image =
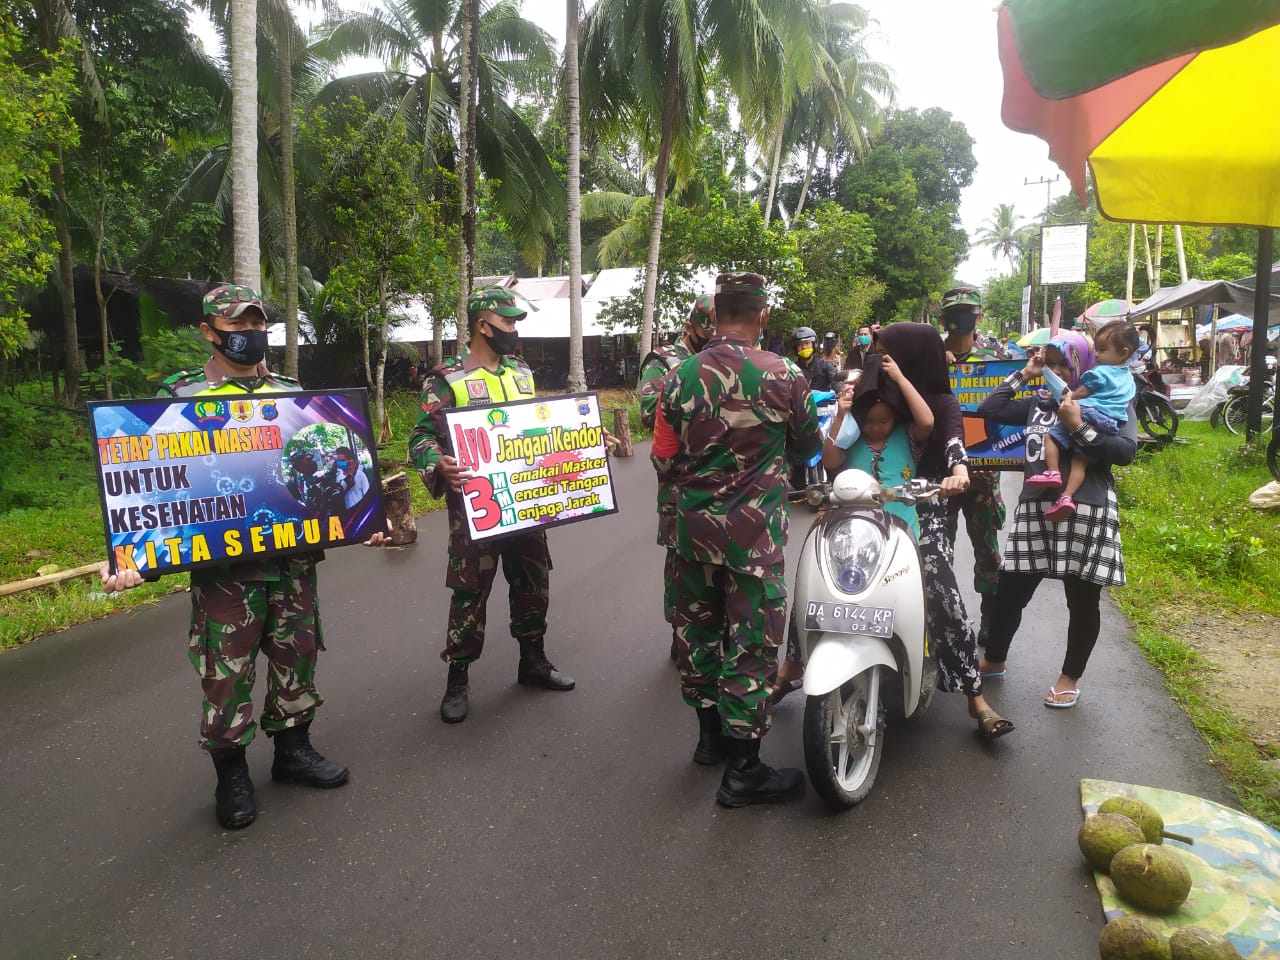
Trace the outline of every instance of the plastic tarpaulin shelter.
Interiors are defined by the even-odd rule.
[[[1191,306],[1219,305],[1233,313],[1249,317],[1254,315],[1254,288],[1239,281],[1216,281],[1192,279],[1176,286],[1160,288],[1128,313],[1129,319],[1135,319],[1159,312]],[[1273,293],[1270,298],[1270,313],[1280,322],[1280,294]]]

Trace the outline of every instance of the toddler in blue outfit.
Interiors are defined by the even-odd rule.
[[[1140,345],[1140,336],[1135,326],[1127,321],[1114,321],[1098,331],[1093,341],[1098,364],[1081,376],[1081,385],[1069,394],[1079,402],[1082,418],[1101,433],[1114,434],[1128,418],[1130,405],[1135,395],[1135,382],[1127,364]],[[1084,480],[1088,462],[1088,454],[1074,444],[1060,421],[1049,434],[1052,439],[1045,447],[1045,470],[1027,479],[1026,486],[1044,489],[1062,489],[1060,496],[1044,515],[1051,523],[1066,520],[1074,514],[1076,507],[1073,496]],[[1072,453],[1070,471],[1065,483],[1059,470],[1060,448],[1069,448]]]

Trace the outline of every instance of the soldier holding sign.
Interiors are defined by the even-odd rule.
[[[702,295],[695,300],[680,340],[652,352],[641,365],[639,398],[642,424],[649,429],[653,429],[664,376],[682,362],[702,349],[715,332],[714,302],[712,296]],[[673,604],[676,524],[676,489],[671,483],[660,480],[657,493],[658,531],[657,544],[666,548],[664,572],[664,619],[674,625]],[[673,661],[678,660],[678,644],[673,625],[670,656]]]
[[[215,796],[217,822],[227,829],[239,829],[253,823],[258,809],[244,751],[256,734],[252,693],[259,650],[269,664],[267,697],[260,723],[265,733],[274,740],[273,780],[327,788],[347,783],[349,769],[322,757],[309,742],[309,727],[322,700],[314,683],[317,656],[323,645],[317,602],[315,563],[321,554],[298,554],[195,569],[191,574],[192,621],[188,656],[201,678],[204,695],[200,745],[211,754],[218,780]],[[215,352],[201,372],[182,372],[165,380],[160,395],[177,397],[232,396],[300,390],[298,382],[270,372],[264,361],[267,345],[265,306],[256,292],[245,286],[221,285],[205,295],[200,330]],[[107,592],[135,587],[144,579],[135,568],[112,574],[103,563],[102,580]]]
[[[693,759],[706,765],[729,759],[716,800],[731,807],[781,801],[797,795],[804,787],[800,770],[770,768],[759,760],[760,741],[769,728],[768,692],[777,675],[777,652],[784,630],[786,595],[783,555],[787,529],[783,462],[803,462],[820,449],[822,440],[808,384],[793,362],[755,347],[769,319],[764,278],[755,274],[721,275],[717,279],[715,303],[717,331],[702,352],[686,360],[664,380],[652,451],[659,477],[676,483],[677,496],[675,625],[681,648],[682,690],[685,702],[697,710],[700,735]]]
[[[461,491],[470,473],[459,464],[442,416],[446,409],[534,398],[534,381],[527,365],[514,355],[518,342],[516,323],[526,315],[509,290],[496,286],[473,291],[468,305],[469,349],[465,356],[448,359],[427,376],[421,398],[421,411],[409,441],[409,453],[430,493],[447,498],[450,525],[449,560],[446,584],[453,592],[442,659],[449,664],[448,678],[439,713],[446,723],[460,723],[468,715],[469,665],[480,657],[483,648],[487,599],[500,561],[510,589],[511,632],[521,648],[517,677],[518,683],[562,692],[573,689],[576,682],[549,662],[544,651],[551,564],[544,531],[536,530],[497,540],[471,541]]]

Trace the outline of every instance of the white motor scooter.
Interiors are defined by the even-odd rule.
[[[928,648],[922,571],[917,545],[909,527],[882,507],[892,500],[908,504],[938,496],[939,486],[917,479],[896,487],[884,487],[864,470],[846,469],[830,484],[815,485],[808,490],[809,505],[830,507],[814,523],[804,543],[797,570],[789,630],[802,644],[806,663],[803,688],[807,698],[803,724],[803,742],[808,775],[818,793],[833,807],[843,809],[861,802],[871,791],[883,753],[886,716],[913,718],[925,712],[936,688],[937,666]]]

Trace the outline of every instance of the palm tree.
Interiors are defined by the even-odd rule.
[[[770,115],[764,104],[774,92],[784,89],[784,78],[801,90],[813,81],[813,63],[809,53],[813,20],[811,0],[767,0],[747,5],[728,0],[600,0],[585,20],[582,57],[584,113],[594,122],[636,129],[656,157],[654,173],[639,350],[643,357],[651,348],[664,204],[673,167],[678,181],[688,176],[693,160],[692,144],[707,110],[707,72],[713,56],[742,105],[750,104],[753,122]]]
[[[413,137],[424,146],[424,164],[460,173],[465,165],[454,132],[462,118],[463,86],[460,78],[466,51],[461,41],[467,19],[463,5],[477,0],[385,0],[380,9],[350,14],[321,26],[317,51],[333,61],[348,55],[380,57],[388,66],[387,70],[334,79],[318,94],[317,104],[356,96],[378,109],[401,117]],[[468,149],[474,151],[477,165],[495,187],[494,201],[525,255],[535,259],[564,216],[565,188],[534,133],[506,99],[514,89],[538,92],[554,74],[556,57],[548,34],[520,16],[516,0],[500,0],[477,15],[473,41],[477,52],[473,84],[476,90],[475,135]]]
[[[229,44],[232,104],[230,168],[231,172],[233,239],[233,279],[237,283],[261,289],[261,275],[259,235],[257,151],[258,147],[257,18],[257,0],[230,0],[230,31]]]
[[[568,386],[571,391],[585,391],[586,384],[583,360],[582,317],[581,179],[580,174],[581,144],[578,34],[580,24],[578,0],[566,0],[566,40],[564,54],[565,86],[567,113],[567,219],[570,289],[570,332]]]
[[[832,5],[822,9],[825,22],[826,65],[836,71],[826,82],[817,85],[799,100],[793,113],[797,142],[806,146],[806,165],[793,220],[803,212],[819,151],[825,152],[828,158],[841,153],[857,158],[864,155],[872,138],[877,134],[896,92],[888,67],[871,59],[865,47],[865,32],[871,22],[866,10],[854,5]]]
[[[459,65],[459,131],[458,152],[463,171],[459,181],[460,188],[461,254],[459,259],[457,333],[456,341],[459,351],[469,342],[468,303],[474,276],[476,197],[476,149],[477,121],[479,0],[465,0],[461,11],[461,33]]]
[[[1002,256],[1008,258],[1011,273],[1016,271],[1016,259],[1021,253],[1024,247],[1023,225],[1019,223],[1012,204],[1002,204],[995,206],[992,216],[975,232],[975,241],[980,245],[989,248],[994,256]]]
[[[273,227],[278,204],[281,256],[268,255],[267,273],[280,279],[286,332],[284,372],[286,376],[298,378],[298,241],[294,122],[296,114],[294,79],[296,72],[311,88],[308,94],[315,94],[314,82],[325,66],[308,47],[307,39],[294,17],[288,0],[260,0],[258,7],[259,132],[270,140],[273,129],[278,153],[279,190],[268,196],[259,177],[259,202],[269,204],[264,227]],[[209,13],[226,46],[230,48],[230,0],[197,0]],[[259,143],[259,154],[272,155],[268,144]],[[268,84],[266,67],[272,64],[274,68]],[[274,255],[275,244],[268,245]]]

